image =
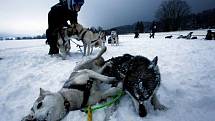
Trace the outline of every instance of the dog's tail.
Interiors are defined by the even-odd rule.
[[[106,46],[103,46],[100,51],[96,56],[94,59],[98,59],[99,58],[106,52],[107,48]]]

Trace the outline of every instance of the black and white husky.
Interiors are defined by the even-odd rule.
[[[161,79],[159,69],[157,64],[158,58],[159,57],[156,57],[151,61],[145,57],[141,56],[133,56],[129,54],[126,54],[122,56],[115,57],[105,62],[110,62],[112,65],[105,69],[103,73],[104,75],[116,77],[118,81],[123,81],[123,87],[127,94],[131,97],[137,111],[141,117],[147,116],[147,112],[145,107],[144,104],[145,101],[150,99],[151,103],[154,107],[154,109],[165,110],[167,109],[164,105],[160,104],[160,103],[156,95],[156,93],[160,84]]]
[[[69,78],[65,83],[62,89],[61,88],[58,92],[54,92],[46,91],[40,88],[40,92],[39,96],[34,103],[32,108],[31,109],[30,114],[23,118],[22,121],[58,121],[64,118],[69,112],[69,111],[78,110],[89,105],[93,105],[110,96],[115,96],[118,91],[122,90],[122,87],[112,87],[108,89],[104,90],[99,90],[97,86],[100,82],[109,83],[114,82],[116,78],[112,77],[105,76],[101,74],[100,74],[103,70],[108,65],[106,62],[103,66],[99,65],[103,63],[98,61],[102,61],[101,56],[104,52],[105,52],[106,48],[102,48],[101,52],[94,58],[91,59],[83,62],[74,69]]]

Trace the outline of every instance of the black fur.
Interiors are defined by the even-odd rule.
[[[173,36],[171,35],[169,36],[164,37],[167,38],[171,39]]]
[[[215,40],[215,32],[213,32],[210,30],[209,31],[208,29],[207,34],[205,39],[208,40]]]
[[[147,113],[143,104],[144,101],[149,99],[153,94],[155,90],[160,84],[160,74],[157,65],[158,58],[156,57],[151,61],[145,57],[141,56],[133,56],[128,54],[124,54],[126,55],[116,57],[111,59],[105,62],[111,62],[112,66],[108,68],[104,71],[104,75],[116,77],[119,81],[123,81],[123,86],[124,90],[128,91],[132,96],[134,98],[139,102],[139,115],[142,117],[146,116]]]

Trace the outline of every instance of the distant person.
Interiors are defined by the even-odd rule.
[[[139,38],[139,31],[135,31],[135,33],[133,34],[135,34],[134,38]]]
[[[84,3],[84,0],[60,0],[57,4],[51,7],[51,9],[48,14],[48,28],[46,31],[46,35],[47,39],[46,43],[49,44],[50,47],[49,52],[50,55],[57,54],[59,54],[59,49],[57,46],[58,36],[58,32],[64,27],[69,25],[67,22],[69,19],[70,23],[70,24],[77,23],[78,23],[77,20],[78,12],[80,11],[81,7]]]
[[[154,37],[157,27],[155,23],[156,22],[153,22],[150,28],[151,29],[150,38],[154,38]]]
[[[209,31],[208,29],[207,34],[205,39],[207,40],[211,40],[215,39],[215,32],[212,32],[210,29]]]

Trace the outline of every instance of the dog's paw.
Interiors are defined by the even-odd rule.
[[[123,88],[123,83],[121,82],[119,82],[117,86],[119,88]]]
[[[106,66],[111,68],[112,66],[112,62],[110,61],[104,64],[106,65]]]
[[[116,82],[118,80],[114,77],[108,77],[109,79],[110,80],[114,82]]]
[[[154,110],[158,110],[167,111],[169,109],[167,107],[161,104],[159,105],[154,106]]]

